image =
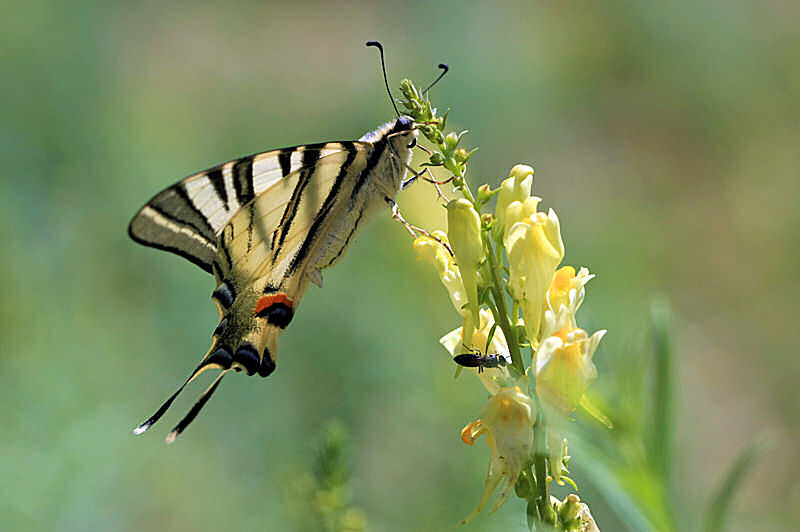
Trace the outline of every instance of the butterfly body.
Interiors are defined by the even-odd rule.
[[[278,335],[289,325],[309,282],[322,285],[321,271],[336,264],[352,242],[354,234],[377,211],[393,203],[403,183],[417,133],[412,119],[402,116],[363,136],[359,141],[331,142],[271,151],[231,161],[186,178],[152,198],[133,219],[128,230],[134,241],[181,255],[215,276],[216,286],[212,295],[221,319],[212,336],[212,347],[181,388],[150,418],[135,430],[139,434],[156,422],[187,383],[207,369],[235,370],[266,377],[275,370]],[[219,377],[170,435],[173,439],[188,425],[219,383]]]

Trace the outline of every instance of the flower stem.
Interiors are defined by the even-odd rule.
[[[483,233],[484,244],[487,248],[486,255],[492,280],[490,289],[498,311],[496,318],[500,318],[497,321],[506,338],[512,360],[511,366],[513,366],[520,375],[524,375],[524,366],[515,330],[509,322],[509,316],[502,281],[499,272],[493,248],[488,233]]]
[[[538,494],[536,501],[537,507],[542,521],[546,523],[555,524],[555,517],[550,505],[550,499],[546,459],[547,453],[547,432],[546,421],[542,412],[541,405],[536,397],[537,411],[537,418],[534,428],[534,464],[536,483]]]

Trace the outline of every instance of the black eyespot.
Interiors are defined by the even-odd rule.
[[[276,368],[276,365],[274,361],[268,348],[265,348],[262,358],[260,366],[258,370],[258,374],[262,377],[266,377],[273,373]]]
[[[213,352],[206,361],[206,364],[216,364],[226,369],[230,367],[232,361],[232,357],[229,351],[226,348],[222,347]]]
[[[238,348],[233,358],[233,361],[240,364],[244,367],[247,374],[249,376],[253,375],[257,370],[260,364],[259,355],[255,348],[252,345],[246,344]]]
[[[231,284],[227,280],[217,287],[212,294],[212,298],[216,299],[223,308],[228,309],[232,304],[235,298],[235,293]]]

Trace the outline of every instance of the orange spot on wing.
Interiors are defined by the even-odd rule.
[[[256,315],[274,304],[283,304],[293,309],[293,303],[285,293],[276,293],[261,297],[258,301],[253,313]]]

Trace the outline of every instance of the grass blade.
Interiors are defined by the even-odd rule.
[[[722,531],[734,497],[737,490],[748,473],[766,450],[767,445],[763,443],[756,443],[745,449],[733,465],[711,500],[707,509],[705,521],[703,528],[704,532],[718,532]]]

